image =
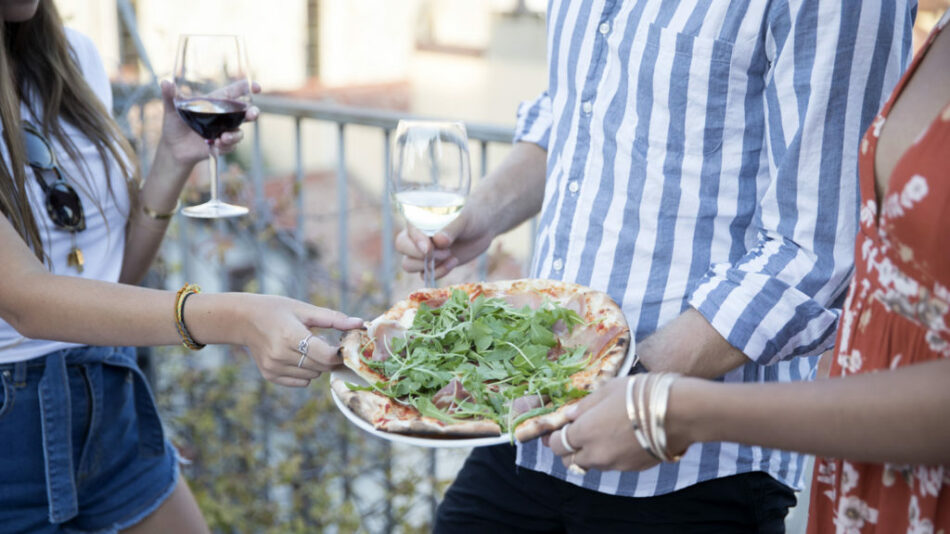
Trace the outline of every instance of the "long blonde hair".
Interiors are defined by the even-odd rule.
[[[3,49],[0,55],[0,119],[3,129],[3,141],[8,149],[10,168],[0,157],[0,210],[41,260],[44,254],[38,226],[30,207],[25,185],[27,160],[20,132],[20,103],[25,102],[29,107],[36,99],[42,107],[42,114],[30,110],[41,122],[38,126],[47,137],[59,141],[71,159],[82,162],[75,144],[64,133],[63,122],[72,125],[94,143],[103,161],[116,161],[129,189],[131,202],[137,198],[134,192],[138,177],[135,153],[112,116],[86,82],[67,41],[60,16],[52,0],[40,0],[36,14],[25,22],[4,22],[0,27]],[[69,176],[72,181],[82,178]],[[105,165],[107,174],[111,165]]]

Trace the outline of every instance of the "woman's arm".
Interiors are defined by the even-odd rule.
[[[138,202],[130,215],[126,239],[126,246],[120,278],[120,282],[136,284],[142,280],[155,257],[169,223],[169,219],[158,219],[146,214],[146,210],[155,213],[170,213],[174,210],[183,187],[196,163],[208,159],[208,147],[204,140],[182,122],[174,106],[175,85],[163,80],[161,87],[164,112],[162,135],[148,176],[139,194]],[[215,143],[220,154],[225,154],[234,150],[243,137],[243,133],[238,129],[224,133]],[[255,121],[259,113],[256,107],[251,106],[247,112],[245,121]],[[260,87],[255,83],[251,91],[259,93]]]
[[[683,443],[705,441],[730,441],[798,451],[830,457],[841,457],[859,461],[922,464],[950,464],[950,360],[944,359],[874,373],[802,383],[774,384],[722,384],[687,378],[674,384],[671,394],[667,429],[671,438]]]
[[[4,262],[3,274],[0,278],[0,316],[26,337],[99,345],[172,345],[180,342],[174,319],[175,294],[171,292],[51,274],[39,262],[5,218],[0,217],[0,255]],[[349,329],[359,327],[363,322],[340,313],[283,297],[237,293],[195,294],[188,298],[184,314],[187,327],[196,341],[207,344],[227,344],[247,346],[265,378],[284,385],[303,386],[322,372],[341,363],[334,348],[316,338],[310,342],[310,350],[302,368],[297,367],[301,355],[296,351],[297,343],[310,333],[310,328]]]
[[[678,378],[671,388],[665,426],[671,452],[680,452],[693,442],[728,441],[861,461],[920,464],[950,464],[950,360],[944,359],[875,373],[805,382],[778,384],[726,384],[693,378]],[[581,401],[571,418],[568,441],[578,452],[572,457],[561,444],[560,430],[547,440],[555,454],[561,455],[566,464],[573,460],[578,465],[603,469],[640,470],[657,464],[637,442],[626,414],[626,377],[619,377]]]

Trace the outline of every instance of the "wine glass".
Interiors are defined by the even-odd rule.
[[[456,218],[464,205],[470,189],[471,176],[467,134],[464,124],[456,122],[422,121],[401,120],[398,124],[391,153],[391,180],[394,197],[405,220],[430,237],[434,235]],[[424,261],[423,277],[426,287],[435,287],[433,250],[431,245]]]
[[[210,200],[202,204],[183,208],[182,213],[190,217],[211,218],[243,216],[248,213],[248,208],[226,203],[218,199],[218,154],[214,142],[222,133],[236,128],[240,125],[251,102],[251,88],[245,56],[245,49],[242,38],[236,35],[182,35],[179,40],[175,70],[175,80],[176,87],[175,104],[179,117],[205,140],[209,148],[210,184]]]

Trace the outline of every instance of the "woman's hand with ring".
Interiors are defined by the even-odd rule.
[[[295,387],[303,387],[323,373],[341,365],[342,359],[338,353],[338,347],[311,333],[310,328],[330,328],[340,330],[347,330],[362,327],[362,320],[348,316],[340,312],[318,307],[286,297],[251,294],[229,294],[227,298],[236,299],[232,307],[240,319],[229,327],[238,341],[230,343],[245,345],[254,359],[263,377],[277,384]],[[307,339],[305,356],[300,350],[302,342]]]
[[[626,413],[625,397],[627,376],[613,379],[580,401],[567,415],[570,423],[543,439],[556,455],[560,456],[566,468],[574,465],[602,470],[643,470],[658,463],[639,446]],[[564,444],[565,437],[570,438]],[[569,428],[570,434],[565,435]]]

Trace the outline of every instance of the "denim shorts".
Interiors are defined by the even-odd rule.
[[[27,361],[0,365],[0,530],[4,533],[63,533],[114,532],[136,524],[158,508],[175,488],[178,476],[176,451],[165,439],[152,394],[130,348],[100,347],[81,347],[58,351]]]

